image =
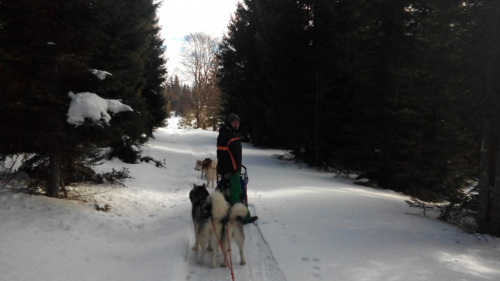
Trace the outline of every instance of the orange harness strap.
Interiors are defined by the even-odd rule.
[[[229,149],[229,145],[232,141],[239,140],[239,137],[235,137],[237,138],[230,139],[228,142],[227,146],[218,146],[217,144],[217,150],[229,151],[227,152],[229,153],[232,163],[234,171],[235,170],[237,170],[237,166],[235,162],[235,160],[232,154]]]

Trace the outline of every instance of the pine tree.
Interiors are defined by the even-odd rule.
[[[221,119],[225,120],[230,113],[237,113],[241,120],[240,130],[242,135],[250,135],[253,145],[269,145],[272,140],[271,121],[267,118],[268,104],[266,96],[271,93],[270,86],[260,68],[262,61],[258,43],[259,30],[257,8],[259,1],[246,1],[237,5],[237,9],[228,26],[228,33],[223,38],[219,48],[218,57],[220,65],[218,72],[218,84],[222,92],[221,100],[222,104]]]
[[[59,186],[64,182],[87,180],[95,175],[92,169],[99,157],[96,152],[99,147],[122,141],[124,134],[135,142],[147,140],[143,135],[159,123],[158,119],[150,123],[150,117],[157,114],[150,113],[146,105],[147,98],[141,97],[141,91],[147,83],[153,89],[157,89],[159,81],[147,77],[161,77],[162,71],[158,60],[152,64],[153,71],[160,74],[156,76],[145,71],[146,57],[153,61],[153,50],[159,45],[145,39],[159,31],[153,28],[155,7],[151,1],[86,1],[81,0],[61,1],[0,1],[1,36],[0,47],[0,90],[2,94],[0,102],[1,132],[0,151],[2,155],[28,153],[32,155],[26,162],[27,169],[31,171],[35,181],[47,187],[47,196],[58,197]],[[120,99],[134,108],[134,112],[121,113],[113,116],[109,126],[103,122],[87,122],[76,128],[66,122],[70,91],[77,92],[94,92],[105,98]],[[113,77],[100,81],[89,69],[99,69],[111,72]]]
[[[480,232],[500,236],[500,134],[494,129],[499,127],[500,116],[498,112],[500,105],[500,99],[497,95],[500,91],[500,85],[496,78],[500,72],[500,55],[498,49],[500,42],[500,35],[498,31],[500,27],[500,3],[496,1],[466,1],[464,4],[466,11],[473,16],[469,19],[469,25],[465,27],[467,38],[467,52],[465,58],[469,61],[466,78],[466,86],[470,91],[473,101],[472,105],[476,105],[479,114],[471,115],[472,118],[476,117],[471,127],[478,129],[480,137],[480,150],[479,159],[480,167],[477,203],[477,213],[476,220]]]
[[[77,161],[81,156],[93,152],[92,137],[81,137],[66,122],[66,115],[69,90],[80,91],[92,80],[88,63],[103,34],[98,27],[100,19],[99,15],[93,12],[88,1],[75,1],[68,2],[36,1],[26,1],[22,4],[17,1],[2,1],[0,9],[1,16],[4,20],[3,30],[4,35],[0,48],[5,55],[1,63],[2,119],[2,133],[1,154],[8,154],[24,152],[34,154],[38,164],[46,170],[41,177],[47,185],[47,195],[51,197],[57,196],[61,179],[61,169],[66,169],[65,163]],[[72,163],[70,169],[76,166]],[[68,27],[69,22],[74,23]]]
[[[166,87],[166,95],[170,105],[172,111],[181,112],[180,105],[181,91],[182,91],[178,76],[176,74],[174,77],[170,77],[170,79]]]

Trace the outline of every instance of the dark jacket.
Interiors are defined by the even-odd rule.
[[[217,149],[218,169],[218,173],[224,175],[224,174],[240,172],[242,163],[242,147],[238,132],[228,124],[224,124],[219,130],[219,135],[217,139]]]

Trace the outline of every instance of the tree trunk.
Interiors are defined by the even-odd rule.
[[[253,141],[252,139],[253,145],[258,145],[257,134],[256,121],[254,116],[253,119]]]
[[[62,189],[64,193],[65,199],[68,199],[68,193],[64,183],[63,177],[61,175],[60,180],[61,180],[60,184]]]
[[[50,156],[49,159],[49,168],[48,170],[49,174],[47,190],[47,194],[45,194],[49,197],[57,198],[59,193],[60,181],[60,169],[57,160],[58,159],[54,156]]]
[[[197,108],[196,111],[195,116],[197,128],[201,128],[201,123],[200,123],[201,121],[200,114]]]
[[[483,134],[483,149],[481,155],[481,168],[480,183],[478,202],[478,224],[480,232],[485,233],[493,234],[493,229],[499,229],[497,216],[499,211],[496,202],[494,204],[491,192],[492,184],[495,188],[494,193],[498,195],[497,185],[499,174],[498,163],[495,172],[493,166],[490,156],[494,149],[491,145],[492,126],[496,129],[497,111],[497,106],[495,102],[498,93],[496,92],[498,89],[496,85],[497,81],[496,65],[498,62],[498,56],[497,47],[499,43],[500,37],[497,30],[500,23],[500,4],[496,1],[490,1],[485,21],[486,27],[482,42],[483,49],[482,51],[485,64],[485,91],[482,100],[485,106],[484,110],[485,126]],[[495,213],[496,221],[492,220]],[[498,197],[494,199],[498,202]],[[497,156],[497,164],[498,162],[498,154]],[[492,124],[489,122],[496,122]]]
[[[494,177],[494,184],[493,191],[491,199],[490,218],[490,234],[495,236],[500,237],[500,134],[497,141],[496,156],[496,169]]]
[[[314,144],[314,151],[315,149],[314,161],[317,166],[320,166],[319,155],[319,132],[320,128],[319,113],[319,103],[320,101],[319,96],[320,86],[321,88],[320,81],[320,72],[318,68],[316,75],[316,79],[315,100],[315,123]]]
[[[484,125],[483,132],[483,136],[481,152],[480,159],[480,175],[479,179],[478,202],[478,212],[476,220],[479,228],[480,232],[484,233],[488,232],[489,211],[488,210],[489,206],[489,202],[490,196],[489,197],[490,187],[489,175],[490,171],[490,157],[491,135],[491,131],[490,124],[488,120],[486,120]]]

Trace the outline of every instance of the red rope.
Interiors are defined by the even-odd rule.
[[[214,231],[216,235],[217,240],[219,244],[219,246],[223,254],[225,260],[230,270],[232,278],[233,281],[235,281],[233,269],[232,262],[230,244],[229,235],[227,235],[228,242],[229,248],[229,252],[231,261],[230,265],[224,252],[223,251],[221,243],[219,238],[214,224],[213,219],[212,220],[212,224]],[[228,234],[228,227],[226,227],[227,232]],[[212,250],[215,251],[215,249]]]
[[[231,246],[229,234],[228,229],[229,228],[227,225],[226,229],[228,244],[228,248],[230,259],[230,267],[233,280],[234,281],[233,265],[232,263]]]

